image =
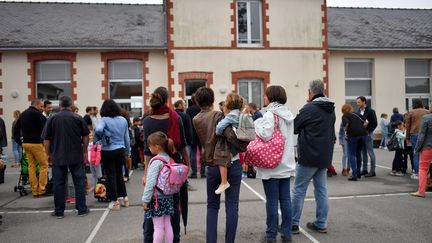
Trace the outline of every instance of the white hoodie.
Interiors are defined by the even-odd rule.
[[[274,129],[274,118],[273,114],[276,114],[279,118],[279,128],[285,140],[285,147],[281,163],[277,167],[273,169],[255,168],[257,172],[257,178],[265,179],[276,178],[288,178],[295,175],[294,140],[294,117],[287,107],[276,102],[271,102],[266,108],[267,112],[262,116],[264,117],[258,119],[254,122],[256,134],[266,141],[270,140],[272,137]]]

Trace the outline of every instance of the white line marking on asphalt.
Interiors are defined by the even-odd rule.
[[[0,212],[0,214],[35,214],[50,213],[54,211],[52,210],[30,210],[26,211],[4,211]],[[92,208],[94,209],[90,209],[90,211],[104,211],[107,209],[103,208]],[[63,212],[69,213],[77,211],[71,209],[70,210],[66,210]]]
[[[251,191],[259,198],[263,201],[266,202],[266,199],[260,194],[250,186],[243,180],[242,179],[242,184],[248,188]],[[303,234],[310,240],[314,243],[318,243],[320,242],[316,239],[302,228],[300,226],[299,228],[301,233]],[[279,209],[278,211],[279,215],[281,215],[281,211]]]
[[[392,168],[380,165],[376,164],[376,167],[387,169],[392,170]]]
[[[129,175],[129,177],[131,177],[134,171],[135,170],[130,170]]]
[[[88,238],[85,242],[86,243],[91,243],[99,230],[100,230],[101,227],[106,218],[107,217],[110,210],[109,207],[107,207],[104,212],[100,219]]]

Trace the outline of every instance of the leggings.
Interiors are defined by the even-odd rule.
[[[153,217],[152,219],[154,227],[153,240],[154,243],[162,243],[165,237],[165,243],[172,243],[173,241],[173,231],[172,229],[170,219],[171,221],[170,215],[163,215],[165,216],[157,217]]]

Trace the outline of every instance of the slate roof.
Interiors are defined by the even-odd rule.
[[[338,50],[336,49],[359,50],[432,50],[432,9],[387,9],[365,8],[338,8],[328,7],[328,29],[329,49]]]
[[[162,5],[139,5],[117,4],[92,4],[70,3],[46,3],[0,2],[0,49],[88,49],[166,49],[166,35],[165,16]]]

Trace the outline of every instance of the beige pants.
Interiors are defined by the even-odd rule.
[[[23,143],[22,146],[24,150],[28,159],[29,178],[32,189],[32,194],[35,196],[41,195],[45,193],[45,187],[47,183],[48,179],[48,162],[47,158],[43,144],[39,144]],[[36,164],[38,160],[40,168],[39,177],[36,174]]]

